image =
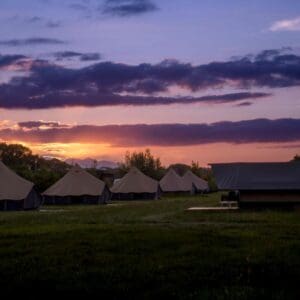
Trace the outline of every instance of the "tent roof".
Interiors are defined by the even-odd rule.
[[[163,192],[184,192],[189,191],[193,188],[192,187],[191,183],[184,181],[182,177],[181,177],[175,172],[173,168],[170,168],[163,178],[160,181],[160,186]]]
[[[194,185],[197,189],[198,190],[206,190],[208,189],[208,185],[207,181],[206,181],[199,177],[195,175],[192,171],[188,170],[184,175],[183,178],[184,181],[191,185],[194,184]]]
[[[115,182],[111,190],[114,193],[156,193],[158,189],[158,182],[150,177],[149,177],[144,174],[139,170],[134,167],[130,169],[130,170],[126,175],[119,180]]]
[[[26,198],[32,189],[34,185],[32,182],[26,180],[15,173],[1,162],[0,160],[0,200],[22,200]]]
[[[101,195],[105,187],[105,183],[92,175],[83,169],[76,165],[63,177],[59,180],[53,185],[44,192],[43,194],[47,196],[62,196],[60,197],[69,196],[82,196],[84,195],[97,196]]]
[[[300,190],[300,163],[294,162],[289,162],[285,163],[241,163],[219,164],[212,164],[212,169],[219,189],[228,190]]]

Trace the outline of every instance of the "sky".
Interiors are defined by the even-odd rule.
[[[288,161],[300,151],[300,0],[255,0],[251,1],[237,0],[222,1],[212,0],[35,0],[0,0],[0,140],[9,143],[22,143],[41,155],[63,159],[72,158],[91,158],[101,160],[121,161],[126,151],[141,151],[148,148],[166,165],[177,162],[186,163],[197,161],[202,165],[218,162],[253,161]]]

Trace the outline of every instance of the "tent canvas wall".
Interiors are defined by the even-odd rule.
[[[105,183],[92,175],[78,166],[74,166],[68,173],[49,188],[43,193],[44,199],[44,204],[80,204],[78,203],[87,204],[94,204],[105,203],[110,200],[110,193]]]
[[[146,199],[158,199],[160,195],[159,185],[157,181],[149,177],[144,174],[139,170],[133,166],[125,176],[115,182],[111,190],[113,194],[113,199],[118,200],[125,200]]]
[[[192,193],[192,185],[188,182],[184,181],[182,177],[181,177],[176,173],[174,169],[171,168],[159,182],[162,192],[167,193]]]
[[[217,185],[220,190],[239,191],[239,203],[240,207],[296,207],[300,206],[300,163],[294,162],[288,162],[286,163],[243,163],[221,164],[212,164],[213,173],[216,179]]]
[[[0,210],[24,210],[35,209],[39,207],[41,203],[41,196],[36,191],[32,182],[28,181],[23,178],[19,176],[7,167],[0,161]]]
[[[209,190],[208,182],[199,177],[195,175],[192,171],[188,170],[184,175],[183,177],[182,177],[185,182],[190,185],[193,186],[193,192],[204,192]]]

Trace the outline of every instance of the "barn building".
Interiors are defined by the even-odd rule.
[[[235,191],[238,196],[238,203],[241,208],[265,208],[282,207],[291,208],[300,207],[300,163],[294,162],[284,162],[282,163],[239,163],[217,164],[212,164],[212,169],[219,189],[225,191]]]

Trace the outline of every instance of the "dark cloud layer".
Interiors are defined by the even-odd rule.
[[[149,0],[106,0],[106,1],[103,8],[101,8],[102,12],[105,14],[122,17],[126,17],[131,16],[143,14],[155,11],[159,8],[151,1]]]
[[[26,57],[23,55],[1,55],[0,53],[0,69],[4,67],[7,67],[15,64],[21,60],[25,59]]]
[[[268,97],[271,94],[263,93],[238,93],[219,95],[212,95],[200,97],[165,97],[143,96],[124,96],[107,94],[102,95],[94,94],[83,95],[78,94],[68,93],[61,94],[53,92],[46,97],[43,95],[24,101],[22,95],[10,102],[0,100],[0,108],[13,109],[41,109],[63,107],[86,106],[86,107],[105,106],[112,106],[129,105],[136,106],[159,105],[184,104],[203,103],[210,103],[215,104],[235,102],[247,99],[255,99]]]
[[[81,53],[73,51],[60,51],[62,52],[57,52],[53,54],[54,56],[57,60],[61,60],[68,59],[77,58],[82,61],[96,61],[101,59],[101,55],[98,53]]]
[[[96,61],[101,59],[101,55],[98,53],[83,53],[85,54],[81,54],[80,59],[82,61]]]
[[[48,45],[53,45],[64,44],[67,42],[57,39],[53,38],[49,38],[37,37],[37,38],[17,39],[5,40],[1,40],[0,43],[1,46],[10,46],[15,47],[24,46],[43,45],[41,44]]]
[[[253,103],[249,101],[244,101],[246,102],[243,102],[236,104],[236,106],[241,107],[247,107],[252,105]]]
[[[279,119],[275,120],[263,119],[256,119],[236,122],[221,122],[209,124],[163,124],[145,125],[141,124],[135,125],[112,125],[100,126],[84,125],[62,128],[39,129],[40,124],[29,123],[25,124],[25,129],[31,128],[31,130],[15,129],[4,129],[0,131],[1,138],[7,141],[16,140],[27,142],[48,143],[70,143],[74,142],[87,143],[108,143],[115,146],[185,146],[224,142],[229,143],[264,143],[289,142],[300,141],[300,119]]]
[[[55,52],[53,55],[57,60],[70,59],[68,58],[80,57],[81,55],[81,53],[73,51],[63,51],[59,52]]]
[[[10,82],[0,84],[0,107],[7,108],[25,108],[32,109],[37,108],[58,107],[82,105],[90,106],[131,104],[132,105],[162,104],[183,103],[190,103],[204,101],[219,102],[223,103],[264,97],[269,95],[262,93],[236,93],[218,96],[192,97],[195,92],[204,91],[210,88],[236,88],[240,89],[257,88],[275,88],[300,86],[300,56],[268,50],[252,58],[246,57],[224,62],[215,62],[195,66],[187,63],[183,63],[173,60],[166,60],[158,64],[149,64],[131,65],[109,62],[100,62],[78,69],[72,69],[46,62],[32,62],[29,76],[12,78]],[[157,97],[158,92],[168,92],[171,87],[176,87],[186,90],[192,96],[183,98],[167,97]],[[95,59],[94,53],[79,57],[83,60]],[[67,52],[63,55],[80,55],[75,52]]]
[[[24,122],[19,122],[18,125],[20,128],[25,129],[37,129],[42,127],[57,128],[66,128],[70,126],[66,124],[62,124],[58,122],[54,122],[38,121],[26,121]]]

